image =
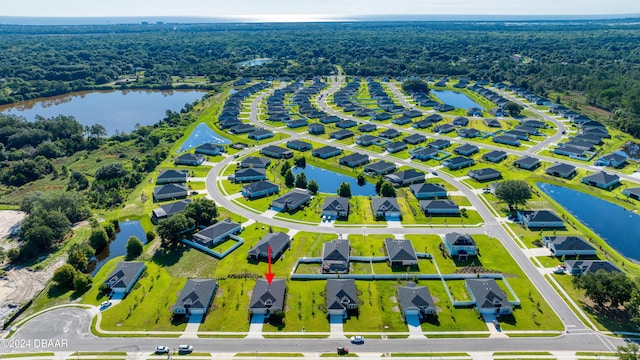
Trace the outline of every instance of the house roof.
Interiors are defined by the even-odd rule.
[[[188,153],[184,153],[186,154],[179,155],[176,159],[176,161],[200,161],[204,160],[204,156],[202,154]]]
[[[619,176],[615,174],[610,174],[603,171],[584,177],[583,180],[586,181],[593,182],[601,184],[608,184],[612,182],[619,181]]]
[[[626,192],[633,195],[640,196],[640,187],[635,187],[637,188],[629,188],[625,189]]]
[[[178,192],[186,194],[188,193],[188,190],[186,186],[187,185],[172,183],[168,184],[166,184],[154,187],[154,192],[153,190],[154,196],[155,196],[171,194]]]
[[[330,137],[345,137],[352,136],[354,135],[353,131],[343,129],[335,132],[331,133]]]
[[[366,134],[359,136],[357,139],[357,141],[363,142],[367,142],[374,141],[378,139],[376,136],[368,134]]]
[[[599,158],[601,159],[612,162],[621,162],[626,160],[626,157],[622,155],[615,153],[609,153],[611,154],[607,154]]]
[[[431,209],[457,209],[459,208],[457,204],[453,201],[444,199],[446,200],[420,200],[419,203],[420,208],[424,210]]]
[[[446,164],[455,165],[464,164],[468,162],[472,162],[474,160],[473,159],[462,156],[456,156],[456,157],[445,160],[448,163]]]
[[[371,164],[369,164],[365,166],[365,170],[378,171],[382,171],[386,170],[390,168],[396,168],[396,164],[384,161],[381,160]]]
[[[349,209],[349,199],[345,197],[329,197],[325,199],[322,209],[322,212],[327,211],[344,211]]]
[[[449,233],[445,235],[444,240],[449,244],[452,246],[474,246],[477,244],[476,243],[472,237],[468,234],[462,234],[454,232],[455,233]]]
[[[442,139],[438,139],[428,144],[429,146],[438,147],[445,146],[450,144],[450,141],[448,140]]]
[[[273,132],[269,130],[265,129],[258,129],[254,131],[253,131],[248,134],[249,135],[253,137],[257,137],[265,135],[269,135],[273,134]]]
[[[335,147],[331,146],[325,146],[314,150],[313,153],[316,154],[329,154],[337,151],[341,152],[341,150]]]
[[[372,198],[372,204],[374,212],[380,212],[378,211],[387,212],[399,212],[400,208],[396,198],[388,197],[384,197],[380,198]]]
[[[379,136],[388,137],[395,137],[400,135],[400,132],[394,129],[387,129],[379,134]]]
[[[492,151],[483,155],[483,158],[499,158],[507,155],[505,151],[497,150],[493,150],[495,151]]]
[[[477,151],[480,149],[476,146],[471,144],[464,144],[459,146],[454,149],[455,152],[468,152]]]
[[[307,190],[296,188],[272,201],[272,205],[276,203],[281,204],[295,203],[299,203],[311,198],[311,196]]]
[[[580,268],[583,273],[591,272],[595,272],[599,270],[610,272],[620,272],[622,271],[608,260],[565,260],[566,265],[571,268]]]
[[[174,308],[205,309],[207,309],[212,298],[217,285],[216,280],[210,279],[188,279],[186,283],[181,291],[175,304],[174,303]]]
[[[118,288],[123,288],[127,289],[137,280],[137,276],[140,271],[145,268],[145,262],[133,262],[126,261],[119,263],[116,267],[107,278],[104,283],[111,289]]]
[[[511,306],[508,301],[506,295],[498,286],[494,279],[465,279],[466,283],[477,303],[482,309],[507,306]]]
[[[544,241],[554,245],[555,249],[568,251],[571,250],[595,250],[595,248],[582,238],[583,237],[571,235],[569,236],[546,236]]]
[[[529,222],[553,222],[564,221],[560,217],[550,210],[542,210],[526,211],[522,210],[524,211],[519,211],[524,218]]]
[[[471,177],[478,177],[493,176],[497,177],[501,176],[501,172],[492,168],[483,168],[481,169],[471,170],[467,173]]]
[[[392,142],[385,145],[385,148],[388,150],[404,149],[407,148],[407,144],[405,142],[401,141],[395,141],[397,142]]]
[[[570,173],[576,170],[575,166],[569,164],[563,163],[557,163],[547,169],[548,172],[569,173]]]
[[[420,177],[424,178],[424,173],[413,169],[407,169],[407,170],[396,172],[391,174],[385,175],[385,177],[391,180],[400,182],[406,180],[415,178]]]
[[[416,286],[415,283],[410,282],[405,286],[398,286],[398,300],[401,306],[402,311],[405,312],[408,310],[420,309],[427,310],[435,310],[434,302],[428,288],[425,286]]]
[[[311,147],[311,144],[307,142],[299,140],[291,140],[287,142],[287,146],[291,146],[301,148],[307,147]]]
[[[348,261],[349,259],[350,244],[349,240],[339,239],[323,243],[323,251],[322,260],[343,261]]]
[[[289,245],[291,241],[290,237],[286,233],[280,232],[276,232],[272,233],[269,233],[262,238],[248,251],[248,255],[252,255],[258,257],[262,253],[268,253],[268,247],[270,246],[272,250],[272,258],[274,258],[279,254]]]
[[[255,167],[266,168],[270,163],[270,159],[262,157],[247,157],[243,159],[242,159],[240,163],[240,167],[252,167],[257,168]]]
[[[413,151],[412,154],[413,156],[420,155],[426,156],[430,156],[438,154],[438,150],[431,148],[427,147],[417,150]]]
[[[523,165],[532,166],[541,162],[540,161],[538,158],[528,156],[524,156],[515,161],[514,160],[514,164]]]
[[[177,170],[169,169],[171,170],[167,170],[163,171],[158,175],[157,180],[167,179],[180,178],[184,178],[186,182],[186,180],[188,176],[188,170]]]
[[[269,189],[277,188],[279,187],[275,184],[267,180],[263,180],[261,181],[253,182],[244,186],[243,185],[243,190],[250,192],[257,192]]]
[[[419,134],[413,134],[409,136],[404,138],[403,141],[408,142],[421,142],[426,140],[426,136]]]
[[[224,147],[218,144],[209,143],[205,143],[200,145],[195,148],[197,152],[198,150],[202,151],[207,151],[222,150],[225,148]]]
[[[154,209],[152,212],[156,218],[167,217],[180,212],[184,210],[188,204],[193,201],[190,199],[184,199],[186,200],[181,200],[162,205],[158,208]]]
[[[407,240],[396,240],[389,238],[385,238],[385,245],[387,252],[390,261],[417,261],[417,255],[412,245],[411,241]]]
[[[243,177],[257,176],[261,175],[266,176],[266,169],[262,168],[242,168],[235,170],[234,175],[236,178]]]
[[[193,237],[203,242],[207,242],[229,232],[241,227],[241,225],[229,219],[225,219],[214,224],[204,229],[193,235]]]
[[[377,129],[377,126],[374,124],[367,123],[367,124],[362,125],[358,127],[358,130],[361,131],[373,131]]]
[[[416,195],[418,195],[422,193],[429,193],[446,191],[446,190],[443,185],[432,183],[424,183],[420,184],[414,184],[410,185],[410,191]]]
[[[256,283],[253,290],[250,302],[250,309],[261,310],[266,309],[270,309],[270,313],[274,313],[284,309],[285,296],[286,290],[286,283],[284,279],[275,279],[269,284],[266,279],[261,278],[256,280]]]
[[[356,162],[356,163],[360,162],[364,160],[368,161],[369,160],[369,156],[364,154],[358,153],[355,153],[348,155],[341,158],[340,161],[349,162]]]
[[[355,283],[355,279],[328,279],[327,282],[326,296],[327,304],[327,309],[346,309],[347,305],[352,304],[357,304],[358,300]]]
[[[273,145],[269,145],[265,147],[260,151],[264,154],[268,152],[282,156],[286,154],[292,153],[292,151],[278,146]]]

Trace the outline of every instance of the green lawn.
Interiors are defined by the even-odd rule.
[[[255,280],[248,278],[237,278],[232,279],[218,279],[218,287],[215,297],[208,314],[198,329],[201,331],[247,332],[249,328],[249,306],[251,290],[255,284]]]

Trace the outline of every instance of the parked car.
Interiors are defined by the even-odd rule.
[[[155,353],[158,354],[165,354],[169,352],[169,348],[166,346],[157,346],[155,349]]]
[[[501,327],[500,328],[500,324],[498,320],[493,320],[492,322],[496,329],[496,330],[500,331]]]
[[[100,304],[100,309],[103,310],[111,306],[112,304],[112,302],[108,300],[109,301],[105,301]]]
[[[190,345],[179,345],[178,349],[178,353],[181,354],[191,353],[193,351],[193,347]]]
[[[343,346],[339,346],[337,349],[338,356],[339,355],[344,355],[349,353],[349,349],[347,347]]]
[[[352,336],[350,339],[351,343],[356,344],[364,344],[365,340],[363,336]]]

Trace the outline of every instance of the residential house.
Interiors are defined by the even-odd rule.
[[[381,198],[372,198],[372,207],[375,218],[384,218],[387,220],[401,220],[401,212],[400,207],[396,199],[391,197],[383,197]]]
[[[110,296],[116,296],[114,295],[124,296],[130,292],[135,284],[142,274],[146,267],[145,262],[137,262],[123,261],[117,265],[104,282],[104,285],[111,290]]]
[[[455,107],[451,105],[442,103],[444,104],[440,104],[434,107],[434,110],[441,112],[446,112],[455,110]]]
[[[453,125],[458,126],[467,126],[469,122],[469,119],[465,117],[459,116],[455,118],[454,118],[452,122]]]
[[[211,302],[214,296],[217,285],[216,280],[210,279],[188,279],[181,291],[176,302],[173,306],[173,313],[179,315],[185,315],[188,317],[191,315],[203,315],[207,313]]]
[[[342,129],[346,129],[357,126],[358,123],[356,121],[352,120],[341,120],[335,124],[335,126]]]
[[[437,123],[443,120],[443,117],[439,114],[433,114],[426,117],[425,120],[429,121],[431,123]]]
[[[270,205],[273,210],[279,212],[288,212],[292,213],[296,211],[306,204],[311,201],[311,196],[308,191],[303,189],[295,188],[284,195],[278,198],[273,200]]]
[[[477,107],[472,107],[467,110],[467,114],[468,116],[477,117],[481,117],[483,113],[482,109]]]
[[[200,165],[204,162],[205,158],[204,155],[200,154],[195,154],[187,153],[179,156],[174,159],[174,164],[177,165],[183,165],[196,166]]]
[[[397,240],[389,238],[385,238],[385,248],[388,258],[388,262],[391,267],[418,267],[418,258],[410,240]]]
[[[425,119],[413,123],[412,126],[413,128],[420,129],[425,129],[433,125],[433,123],[429,120]]]
[[[404,186],[416,183],[421,183],[425,181],[425,174],[419,171],[412,169],[401,171],[390,174],[384,176],[384,178],[395,186]]]
[[[501,128],[501,124],[500,123],[497,119],[489,118],[485,118],[483,121],[486,126],[488,127]]]
[[[347,318],[350,311],[357,310],[358,306],[358,298],[354,279],[328,279],[325,293],[326,303],[326,308],[330,317],[337,316],[342,316],[343,318]]]
[[[305,119],[295,119],[297,120],[292,120],[286,121],[286,126],[289,128],[298,128],[303,127],[308,125],[308,121]]]
[[[447,195],[447,191],[443,185],[432,183],[423,183],[417,184],[410,185],[410,190],[418,200],[424,199],[445,198]]]
[[[325,159],[333,157],[338,155],[342,153],[342,150],[338,148],[331,146],[323,146],[325,147],[314,149],[312,152],[312,156],[322,158],[320,159]]]
[[[537,136],[541,135],[538,128],[535,128],[523,125],[518,125],[520,126],[516,126],[513,130],[518,132],[506,132],[505,135],[513,136],[522,138],[522,140],[528,140],[530,135],[531,136]],[[525,135],[526,133],[526,138],[524,137]]]
[[[580,236],[569,235],[571,236],[546,236],[542,237],[543,244],[549,249],[553,256],[559,257],[566,256],[596,256],[596,249]]]
[[[270,284],[265,278],[258,278],[252,292],[249,308],[252,315],[264,315],[265,318],[269,318],[270,314],[276,314],[285,310],[286,290],[286,283],[285,279],[273,279]]]
[[[158,208],[154,209],[151,216],[152,223],[157,224],[161,220],[168,218],[175,214],[179,213],[185,210],[186,206],[193,200],[187,199],[182,200],[162,205]]]
[[[239,124],[234,126],[229,129],[229,133],[230,132],[234,134],[239,134],[248,133],[252,132],[256,130],[256,128],[254,125],[241,123]]]
[[[474,138],[480,136],[480,131],[474,128],[461,128],[457,130],[457,135],[463,138]]]
[[[615,272],[622,272],[621,270],[608,260],[565,260],[566,272],[572,275],[582,275],[586,273],[590,272],[594,273],[598,271]]]
[[[562,145],[580,149],[587,151],[592,151],[596,148],[592,142],[584,141],[574,139],[569,141],[567,141]]]
[[[490,152],[486,153],[482,156],[482,159],[488,161],[496,163],[498,163],[507,158],[507,153],[504,151],[499,150],[495,150]]]
[[[610,174],[603,171],[582,178],[581,182],[586,184],[590,186],[594,186],[602,189],[611,190],[621,184],[619,175],[614,174]]]
[[[308,130],[309,134],[314,135],[324,134],[325,132],[325,128],[323,124],[317,123],[313,123],[308,126]]]
[[[499,117],[504,117],[508,116],[508,112],[505,110],[501,108],[492,108],[494,109],[490,109],[490,113],[494,116]]]
[[[436,308],[432,297],[427,286],[416,286],[416,284],[412,282],[407,282],[406,286],[398,286],[398,301],[402,312],[406,321],[413,316],[421,320],[427,316],[436,314]]]
[[[513,306],[508,301],[507,295],[500,289],[495,279],[466,279],[465,282],[472,299],[476,306],[480,314],[497,315],[508,315],[512,313]]]
[[[451,145],[451,143],[449,140],[443,139],[437,139],[427,144],[427,146],[434,149],[441,150]]]
[[[404,115],[399,117],[391,120],[392,123],[398,125],[404,125],[408,124],[412,122],[412,118]]]
[[[514,146],[520,146],[520,142],[517,138],[510,136],[502,135],[498,135],[500,136],[494,136],[492,139],[493,142],[503,144]]]
[[[379,139],[378,137],[372,135],[366,134],[365,134],[356,138],[356,144],[362,146],[366,147],[376,143]]]
[[[538,128],[538,129],[547,127],[547,125],[545,122],[538,120],[527,120],[523,122],[522,121],[521,125],[533,128]]]
[[[419,134],[415,133],[417,134],[413,134],[404,138],[403,141],[404,142],[408,144],[412,144],[414,145],[419,144],[425,141],[426,141],[426,136]]]
[[[330,138],[338,140],[342,140],[354,136],[354,132],[353,132],[349,130],[339,130],[335,132],[333,132],[330,134]]]
[[[377,128],[378,127],[374,124],[368,123],[358,127],[358,131],[363,132],[363,133],[375,131]]]
[[[354,153],[340,158],[339,163],[346,166],[353,168],[369,163],[369,156],[364,154],[356,153]]]
[[[514,166],[521,169],[532,170],[540,166],[541,164],[539,159],[537,158],[532,157],[528,156],[524,156],[513,162]]]
[[[622,155],[614,153],[612,153],[603,156],[597,159],[595,163],[596,166],[608,166],[612,167],[617,168],[623,167],[626,163],[626,157]]]
[[[371,120],[377,121],[381,121],[391,119],[392,115],[388,113],[384,112],[380,112],[382,113],[377,113],[372,116]]]
[[[274,232],[272,233],[268,233],[257,242],[248,252],[247,259],[257,261],[263,259],[268,259],[270,254],[272,262],[278,259],[291,244],[291,238],[286,233],[280,232]],[[269,246],[271,250],[269,255]]]
[[[161,172],[158,176],[156,180],[156,184],[161,185],[159,184],[178,183],[186,183],[189,174],[188,170],[166,170]]]
[[[477,146],[469,144],[464,144],[457,147],[453,150],[456,154],[465,156],[469,156],[479,152],[479,148]]]
[[[427,215],[455,214],[459,214],[459,208],[457,204],[453,201],[444,199],[445,200],[420,200],[419,205],[422,211]]]
[[[529,140],[529,134],[526,132],[518,130],[508,130],[503,133],[504,136],[510,136],[520,140],[526,141]]]
[[[243,159],[242,159],[239,164],[238,164],[240,168],[263,168],[263,169],[267,168],[270,164],[271,160],[267,158],[261,157],[247,157]]]
[[[395,153],[399,152],[408,148],[408,146],[405,142],[401,141],[395,141],[397,142],[392,142],[387,144],[384,146],[385,150],[389,153]]]
[[[402,134],[398,131],[394,129],[388,129],[378,134],[380,135],[377,136],[388,139],[392,139],[397,137],[401,135]]]
[[[210,248],[229,239],[233,235],[239,233],[242,229],[242,225],[229,219],[225,219],[214,224],[196,233],[192,237],[193,241],[203,246]]]
[[[433,129],[433,131],[437,133],[444,134],[452,132],[456,130],[456,128],[454,125],[450,124],[446,123],[448,124],[444,124],[436,126]]]
[[[502,178],[501,172],[497,170],[490,168],[485,168],[481,169],[471,170],[466,174],[471,178],[480,182],[496,180]]]
[[[319,120],[322,124],[326,124],[337,123],[342,120],[340,117],[334,116],[325,116],[321,118]]]
[[[444,236],[444,245],[446,250],[448,254],[452,258],[456,256],[460,259],[466,260],[468,256],[477,256],[477,245],[474,239],[468,234],[462,234],[454,232],[455,233],[449,233]]]
[[[426,161],[430,159],[434,159],[438,158],[439,154],[439,151],[435,149],[427,147],[423,148],[422,148],[415,150],[410,150],[411,158],[423,161]]]
[[[244,186],[243,187],[241,192],[243,196],[249,199],[255,199],[261,197],[268,196],[279,192],[279,186],[267,180],[257,181]]]
[[[349,273],[349,261],[350,245],[349,240],[338,239],[336,240],[323,243],[322,256],[322,273]]]
[[[394,163],[383,161],[378,161],[374,163],[369,164],[364,167],[364,172],[367,173],[377,175],[383,175],[391,173],[395,171],[397,167]]]
[[[553,153],[566,156],[576,159],[581,160],[586,160],[589,156],[587,151],[583,149],[580,149],[569,146],[561,146],[553,149]]]
[[[221,154],[224,153],[225,149],[222,145],[215,144],[211,143],[206,143],[200,145],[195,148],[194,152],[197,154],[201,154],[205,155],[216,156]]]
[[[463,156],[459,156],[445,160],[441,164],[451,170],[455,170],[460,169],[474,165],[474,161],[472,158],[468,158]]]
[[[419,117],[423,115],[421,111],[413,109],[409,109],[411,110],[405,110],[403,114],[403,116],[408,116],[406,117],[412,118]]]
[[[559,177],[567,179],[573,178],[576,174],[576,167],[572,165],[563,163],[556,162],[555,164],[549,167],[546,171],[546,173],[552,176]]]
[[[283,148],[278,146],[272,145],[268,145],[260,150],[260,153],[265,156],[278,159],[286,159],[291,158],[293,157],[293,153],[291,150]]]
[[[312,149],[312,144],[309,143],[304,141],[298,140],[290,140],[289,142],[288,140],[286,144],[287,148],[288,148],[303,152]]]
[[[520,210],[517,214],[518,219],[528,228],[565,228],[564,221],[560,217],[550,210],[536,210],[530,211],[524,210]]]
[[[343,197],[326,197],[321,211],[321,215],[324,219],[325,216],[330,219],[347,219],[349,214],[349,198]]]
[[[627,196],[631,198],[636,200],[640,200],[640,187],[635,187],[637,188],[630,188],[624,189],[622,190],[622,194]]]
[[[154,202],[156,202],[173,199],[184,198],[188,196],[188,190],[185,184],[181,184],[170,183],[154,187],[153,194],[153,198]]]
[[[251,182],[255,181],[266,180],[267,178],[266,173],[266,169],[262,168],[241,168],[235,170],[233,176],[230,178],[236,183]]]

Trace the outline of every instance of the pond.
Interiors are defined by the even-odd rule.
[[[467,109],[475,107],[483,109],[482,107],[466,95],[462,93],[454,91],[448,90],[432,90],[431,92],[435,95],[445,103],[453,106],[458,108]]]
[[[116,257],[126,255],[126,246],[128,239],[132,236],[137,237],[143,244],[146,243],[146,234],[139,221],[125,221],[119,223],[120,231],[116,234],[115,239],[110,242],[108,247],[100,253],[96,255],[96,262],[94,262],[90,265],[91,275],[95,275],[106,262]]]
[[[206,143],[225,144],[229,144],[232,142],[230,140],[218,134],[214,131],[208,126],[205,123],[201,123],[196,126],[191,134],[180,147],[175,153],[178,153],[189,150],[200,145]]]
[[[295,176],[303,171],[306,175],[307,181],[314,180],[318,183],[319,192],[332,194],[336,194],[338,189],[342,182],[349,182],[351,189],[352,196],[376,196],[375,187],[373,184],[367,183],[361,187],[357,183],[357,179],[352,177],[307,164],[305,168],[295,167],[291,169]]]
[[[254,59],[245,61],[239,63],[240,66],[247,67],[259,66],[264,64],[271,63],[273,59],[269,58],[256,58],[258,59]]]
[[[612,203],[576,190],[544,183],[536,183],[539,188],[562,206],[582,223],[591,229],[619,253],[626,257],[635,261],[640,261],[640,227],[640,215]]]
[[[60,115],[74,116],[78,122],[85,126],[99,124],[105,127],[109,136],[121,131],[128,133],[135,129],[135,124],[146,125],[152,125],[163,119],[166,115],[166,110],[180,111],[186,103],[191,103],[202,98],[206,91],[196,90],[173,90],[169,91],[147,90],[127,90],[123,91],[102,91],[80,92],[54,97],[36,99],[3,106],[0,107],[0,113],[21,116],[32,122],[39,115],[48,118]]]

